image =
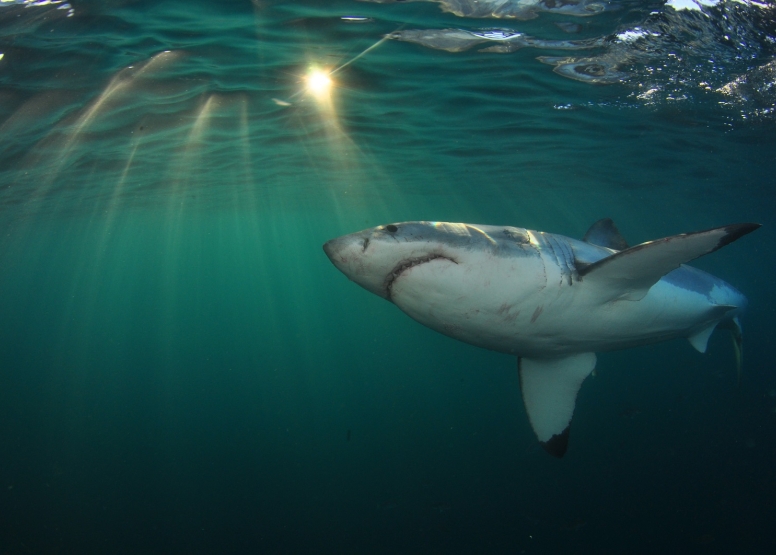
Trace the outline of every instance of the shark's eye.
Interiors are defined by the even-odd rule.
[[[398,231],[398,227],[396,225],[390,224],[388,225],[387,225],[385,229],[389,232],[392,233],[394,233]]]

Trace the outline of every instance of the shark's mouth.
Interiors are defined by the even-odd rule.
[[[384,288],[387,300],[392,300],[392,287],[397,278],[410,268],[421,265],[434,260],[441,259],[457,264],[456,261],[440,254],[429,254],[429,255],[407,259],[404,260],[397,264],[391,272],[387,276],[384,283]]]

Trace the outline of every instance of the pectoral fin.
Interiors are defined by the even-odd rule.
[[[661,277],[683,264],[716,250],[757,229],[761,224],[745,223],[726,226],[705,231],[677,235],[644,243],[621,251],[587,266],[581,267],[577,272],[585,283],[585,287],[596,288],[602,300],[640,300]]]
[[[593,353],[581,353],[562,358],[544,359],[531,359],[522,357],[517,360],[522,394],[526,410],[532,427],[543,447],[551,454],[557,457],[562,457],[567,449],[570,425],[574,410],[577,395],[582,383],[595,367],[597,356]]]

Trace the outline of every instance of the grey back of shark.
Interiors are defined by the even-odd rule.
[[[558,457],[565,455],[576,397],[583,381],[595,369],[596,352],[617,350],[685,336],[699,352],[705,352],[708,338],[717,326],[729,329],[734,337],[740,376],[742,337],[739,317],[747,305],[746,297],[722,279],[683,264],[714,251],[757,229],[760,224],[744,223],[673,236],[629,247],[611,220],[596,221],[581,241],[560,235],[512,227],[436,222],[407,222],[380,226],[331,240],[324,245],[325,252],[336,267],[365,289],[390,301],[415,320],[443,334],[477,346],[517,356],[522,394],[529,421],[544,449]]]

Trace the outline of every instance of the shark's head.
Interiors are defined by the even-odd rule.
[[[462,275],[477,273],[482,263],[482,257],[505,257],[535,254],[527,231],[519,228],[496,226],[482,226],[458,223],[428,222],[422,221],[391,224],[380,226],[337,238],[327,242],[323,248],[334,265],[352,280],[371,292],[389,300],[394,300],[394,286],[411,275],[416,268],[423,267],[424,272],[433,269],[437,275],[445,274],[447,282],[463,282]]]

